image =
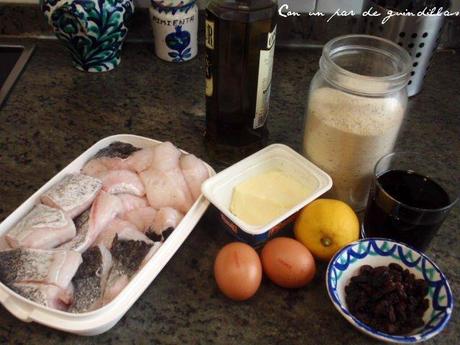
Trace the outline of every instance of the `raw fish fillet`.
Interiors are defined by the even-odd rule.
[[[164,207],[166,208],[161,208],[158,212],[153,224],[153,230],[158,233],[160,233],[168,228],[176,228],[177,226],[184,216],[184,215],[175,209],[168,207]]]
[[[6,234],[6,239],[11,247],[19,247],[49,249],[53,248],[73,238],[76,234],[76,229],[72,219],[61,210],[44,205],[38,204]]]
[[[99,245],[88,249],[82,256],[83,257],[83,261],[73,279],[74,291],[74,301],[68,310],[69,312],[78,313],[88,312],[100,308],[103,304],[103,295],[110,270],[112,266],[112,257],[109,251],[103,246]]]
[[[110,249],[114,240],[117,235],[119,240],[132,240],[143,241],[147,243],[153,243],[150,239],[137,229],[137,227],[131,223],[127,221],[116,218],[99,234],[99,235],[95,242],[96,245],[102,245],[109,249]]]
[[[152,227],[156,216],[157,212],[156,210],[150,207],[144,207],[140,208],[137,208],[130,211],[124,213],[120,215],[120,218],[129,222],[136,226],[137,230],[144,232],[148,229]]]
[[[131,171],[127,170],[109,170],[98,175],[98,178],[100,178],[103,184],[103,190],[109,193],[113,194],[117,194],[126,193],[141,197],[145,194],[144,186],[137,174]]]
[[[117,158],[126,159],[135,152],[140,150],[140,149],[128,143],[118,141],[112,143],[108,146],[100,150],[95,154],[94,158],[100,158],[104,157],[113,158]]]
[[[158,170],[165,171],[178,167],[181,152],[170,142],[164,142],[155,146],[142,149],[134,153],[128,158],[128,162],[131,169],[139,173],[148,169],[153,168]]]
[[[129,169],[129,165],[127,159],[117,158],[119,157],[112,158],[106,157],[103,157],[95,159],[99,161],[108,169],[106,170],[127,170]]]
[[[81,173],[90,176],[94,177],[100,175],[100,174],[109,170],[103,163],[101,160],[97,159],[91,159],[91,160],[87,162],[81,170]]]
[[[16,283],[11,286],[11,289],[20,295],[32,301],[51,308],[61,310],[65,310],[71,302],[73,298],[73,289],[71,284],[67,289],[63,289],[54,285],[49,284],[33,283]]]
[[[167,238],[177,226],[182,219],[184,215],[174,208],[166,207],[160,209],[157,213],[151,228],[145,233],[149,238],[155,241],[163,241],[167,239]]]
[[[73,251],[17,248],[6,251],[0,251],[0,281],[9,286],[16,283],[30,282],[48,284],[52,284],[64,289],[68,287],[82,260],[80,253]]]
[[[194,201],[201,195],[201,185],[209,176],[208,170],[205,165],[202,161],[192,154],[188,154],[186,155],[182,155],[180,159],[180,167],[188,186]]]
[[[140,178],[144,184],[147,196],[150,206],[156,209],[164,207],[171,207],[185,213],[189,210],[193,203],[192,197],[181,171],[178,167],[167,171],[162,171],[155,169],[150,169],[145,171],[140,174]]]
[[[94,157],[94,158],[87,162],[83,168],[81,173],[91,176],[96,176],[105,171],[110,170],[120,170],[129,169],[129,165],[127,159],[130,155],[140,149],[130,144],[126,143],[118,142],[114,142],[105,148],[101,149]]]
[[[122,202],[117,196],[101,191],[95,200],[88,214],[84,213],[78,219],[78,233],[72,240],[64,244],[61,248],[74,250],[82,253],[91,246],[99,235],[104,229],[116,216],[124,211]]]
[[[115,235],[111,250],[113,261],[113,265],[109,275],[103,299],[104,304],[106,304],[113,300],[128,283],[130,278],[137,272],[146,256],[149,252],[153,245],[153,243],[147,243],[143,241],[127,240],[121,240]]]
[[[146,256],[145,257],[141,264],[141,267],[143,267],[153,256],[158,250],[161,246],[162,242],[158,241],[155,241],[153,245],[150,249]]]
[[[57,249],[68,250],[73,250],[81,253],[87,248],[84,248],[85,243],[85,239],[89,228],[89,224],[90,208],[74,219],[74,221],[76,228],[76,236],[69,241],[57,247]]]
[[[12,249],[8,242],[7,241],[5,236],[1,236],[0,239],[0,251],[5,250],[7,250]]]
[[[109,277],[103,297],[103,305],[107,304],[111,301],[127,286],[129,282],[129,278],[127,274],[124,274],[120,272],[116,274],[115,273]]]
[[[80,214],[90,206],[102,186],[102,182],[99,180],[93,177],[81,174],[70,174],[65,176],[62,180],[41,196],[42,203],[51,207],[62,209],[70,218],[74,218]]]
[[[119,198],[103,191],[102,191],[96,199],[92,206],[90,215],[89,220],[89,224],[91,235],[96,239],[100,232],[119,214],[123,211],[123,205]]]
[[[138,197],[131,194],[117,194],[117,197],[121,200],[123,207],[124,212],[128,212],[135,209],[139,208],[146,207],[148,206],[148,202],[146,198],[144,197]]]

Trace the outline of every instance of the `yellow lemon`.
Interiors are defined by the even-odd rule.
[[[330,199],[318,199],[305,207],[300,213],[296,221],[294,229],[295,237],[307,247],[312,253],[315,256],[322,260],[330,260],[335,253],[341,248],[347,244],[356,240],[359,238],[359,222],[355,213],[352,208],[342,201]]]

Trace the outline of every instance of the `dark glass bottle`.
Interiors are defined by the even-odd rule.
[[[276,0],[211,0],[206,10],[206,131],[205,140],[208,151],[212,158],[225,163],[232,163],[266,145],[268,134],[266,122],[270,92],[278,6]]]

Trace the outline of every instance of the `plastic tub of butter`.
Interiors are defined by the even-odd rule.
[[[282,228],[294,220],[299,210],[329,190],[332,186],[332,180],[330,176],[304,157],[285,145],[279,144],[273,144],[240,161],[210,178],[202,184],[202,192],[211,203],[221,211],[220,215],[222,222],[227,230],[238,239],[254,246],[260,245]],[[305,198],[287,211],[263,225],[252,225],[239,218],[231,212],[230,207],[235,187],[253,177],[273,170],[280,171],[293,179],[309,186],[309,193]]]
[[[0,282],[0,303],[12,314],[19,319],[26,322],[36,322],[63,331],[83,335],[96,335],[107,331],[115,325],[137,300],[175,253],[189,235],[210,204],[202,194],[195,202],[176,228],[145,265],[133,276],[128,284],[110,303],[96,310],[84,313],[71,313],[52,309],[29,300],[16,293]],[[92,158],[99,150],[106,147],[113,142],[118,141],[128,143],[141,148],[157,145],[160,141],[139,136],[123,134],[107,137],[97,142],[62,170],[30,197],[0,224],[0,236],[4,234],[15,224],[28,213],[33,206],[38,203],[41,195],[68,174],[78,172],[88,160]],[[211,177],[216,173],[209,165],[205,164]]]

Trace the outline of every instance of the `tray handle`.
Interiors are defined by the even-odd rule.
[[[0,303],[14,316],[22,321],[26,322],[30,322],[33,320],[30,318],[31,308],[27,306],[20,301],[13,297],[1,288],[0,289]]]

